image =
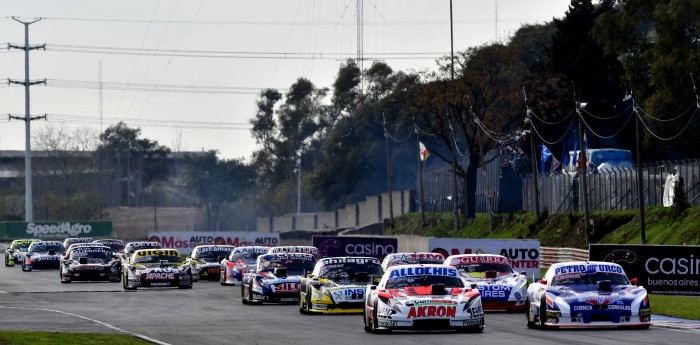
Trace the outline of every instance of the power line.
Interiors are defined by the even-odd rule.
[[[112,124],[123,122],[144,127],[153,127],[203,129],[230,130],[249,130],[253,127],[248,123],[211,121],[183,120],[176,120],[168,119],[164,120],[149,118],[130,119],[126,120],[122,118],[112,117],[104,117],[102,121]],[[99,116],[92,116],[72,114],[47,114],[49,117],[47,121],[50,122],[89,125],[99,125],[101,121]]]

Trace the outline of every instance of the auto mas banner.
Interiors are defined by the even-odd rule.
[[[112,221],[56,221],[54,222],[0,222],[0,239],[18,239],[29,238],[52,239],[63,239],[69,237],[111,237],[113,234]]]
[[[279,245],[279,233],[251,232],[213,232],[191,231],[161,231],[157,232],[150,232],[148,237],[149,241],[160,242],[163,247],[176,249],[182,254],[190,254],[193,248],[199,245],[211,245],[216,244],[220,245],[245,246],[250,246],[254,245],[261,246],[275,246]]]
[[[356,256],[374,257],[381,260],[388,254],[395,253],[398,246],[398,241],[396,238],[374,237],[357,237],[335,236],[313,236],[313,245],[319,249],[319,253],[321,257]]]
[[[487,239],[470,239],[448,238],[430,238],[428,243],[429,251],[443,254],[446,257],[451,255],[464,254],[495,254],[502,255],[508,258],[513,269],[518,272],[525,271],[528,277],[540,277],[540,244],[539,240],[509,240]]]
[[[700,246],[645,245],[614,245],[590,244],[589,255],[590,260],[613,262],[620,264],[629,278],[638,278],[639,284],[645,287],[649,293],[676,295],[700,295]]]

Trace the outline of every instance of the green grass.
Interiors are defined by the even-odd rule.
[[[652,314],[655,314],[686,319],[696,320],[700,320],[700,297],[682,296],[659,295],[651,294],[649,296]]]
[[[51,345],[55,344],[68,345],[130,345],[151,344],[151,343],[131,336],[120,334],[99,334],[77,333],[53,332],[21,331],[0,331],[0,345],[22,345],[26,344],[39,345]]]

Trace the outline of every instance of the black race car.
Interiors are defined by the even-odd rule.
[[[29,247],[27,252],[24,256],[22,263],[22,271],[28,272],[34,269],[59,269],[61,261],[61,257],[64,252],[63,244],[59,241],[41,241],[32,243]]]
[[[73,281],[102,281],[121,282],[120,269],[120,260],[114,259],[110,248],[106,246],[95,245],[91,247],[74,247],[71,251],[67,259],[65,259],[60,266],[60,275],[61,283],[70,283]]]

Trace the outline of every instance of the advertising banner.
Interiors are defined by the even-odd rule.
[[[540,278],[540,240],[482,239],[442,238],[429,238],[429,251],[443,254],[446,257],[451,255],[464,254],[495,254],[502,255],[508,258],[513,269],[517,272],[525,271],[528,277]]]
[[[102,237],[111,237],[113,233],[112,225],[112,221],[57,221],[55,222],[0,222],[0,238],[5,239],[39,238],[42,239],[63,239],[69,237],[91,237],[95,238]]]
[[[374,257],[382,260],[388,254],[395,253],[398,246],[398,242],[396,238],[373,237],[357,237],[335,236],[313,236],[313,246],[317,247],[322,258],[327,257],[354,256]]]
[[[238,246],[275,246],[279,245],[279,233],[255,232],[214,232],[192,231],[161,231],[157,232],[150,232],[148,236],[148,240],[158,242],[165,248],[177,249],[180,253],[189,255],[194,247],[201,245],[213,245],[213,244]]]
[[[613,245],[591,244],[589,250],[589,260],[613,262],[620,264],[629,278],[638,278],[639,284],[645,287],[649,293],[676,295],[700,295],[700,246],[645,245]]]

